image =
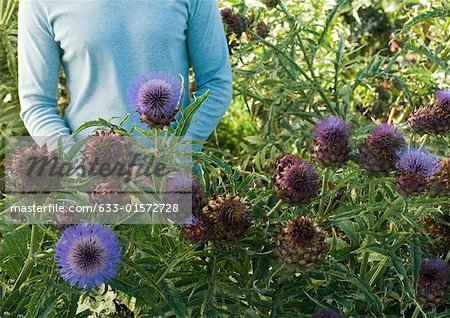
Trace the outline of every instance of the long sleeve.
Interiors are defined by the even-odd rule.
[[[210,95],[196,115],[187,135],[188,138],[198,141],[205,141],[214,130],[230,104],[232,96],[232,75],[227,43],[221,19],[217,0],[191,0],[190,16],[188,22],[187,38],[188,44],[189,57],[194,69],[198,90],[197,95],[199,96],[210,89]]]
[[[71,133],[57,106],[57,96],[58,82],[61,63],[60,58],[60,51],[49,26],[46,11],[42,2],[31,0],[21,0],[19,6],[18,29],[18,47],[19,95],[21,106],[21,116],[30,134],[38,143],[42,143],[41,137],[55,137],[60,135],[67,136]]]

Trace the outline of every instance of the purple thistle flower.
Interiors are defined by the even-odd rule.
[[[439,90],[435,92],[435,100],[436,98],[438,108],[441,108],[446,110],[450,110],[450,90]]]
[[[204,243],[212,238],[212,226],[210,222],[204,217],[200,218],[194,216],[190,216],[185,222],[183,233],[185,239],[193,243]]]
[[[403,193],[409,195],[419,195],[425,191],[429,181],[429,177],[433,175],[437,170],[439,166],[439,162],[436,156],[429,153],[429,151],[425,149],[417,149],[413,148],[398,153],[398,166],[399,170],[396,177],[397,188]]]
[[[190,173],[186,171],[179,172],[175,172],[170,175],[167,180],[164,191],[165,193],[163,198],[167,204],[178,204],[181,210],[189,214],[191,213],[196,216],[200,215],[201,209],[206,205],[205,194],[203,188],[198,179],[196,178]]]
[[[450,281],[450,268],[444,260],[436,258],[431,258],[426,261],[424,261],[420,270],[420,278],[429,282],[433,282],[437,283],[448,284]]]
[[[312,165],[308,163],[300,161],[300,162],[294,164],[289,168],[280,173],[276,172],[274,176],[275,190],[279,197],[285,201],[290,203],[297,204],[307,203],[312,198],[318,195],[320,185],[319,184],[319,175],[314,170]]]
[[[350,127],[338,117],[332,116],[321,121],[316,125],[313,131],[314,140],[314,144],[312,148],[312,158],[324,167],[341,167],[348,159],[350,151],[349,144],[349,140],[351,133]]]
[[[141,116],[141,121],[147,123],[151,128],[158,127],[167,126],[174,120],[175,116],[179,109],[179,106],[183,99],[183,83],[181,79],[170,74],[158,73],[153,73],[146,75],[141,75],[133,82],[129,89],[128,94],[129,102]]]
[[[419,272],[419,279],[417,285],[417,297],[425,306],[432,307],[437,307],[444,304],[447,297],[450,280],[450,268],[445,261],[435,258],[431,258],[428,260],[423,262],[422,266]]]
[[[398,153],[398,159],[399,157],[398,166],[401,171],[419,175],[424,177],[428,177],[432,175],[436,172],[439,167],[439,161],[436,155],[432,154],[426,149],[420,149],[412,148]]]
[[[320,310],[311,316],[313,317],[311,318],[345,318],[345,315],[341,312],[335,309],[327,308],[325,308]]]
[[[90,289],[101,285],[117,275],[122,254],[117,235],[108,227],[97,224],[92,225],[86,224],[80,224],[67,228],[64,232],[56,246],[55,251],[56,264],[59,270],[61,277],[72,286],[77,286],[80,288]]]
[[[342,139],[347,139],[350,137],[351,133],[350,127],[337,116],[333,116],[322,120],[318,122],[313,131],[314,138],[317,138],[322,141],[328,143],[341,142]]]
[[[378,125],[373,128],[368,139],[368,144],[373,150],[389,151],[389,152],[398,150],[406,144],[404,136],[400,133],[398,131],[396,126],[385,123]]]
[[[404,136],[399,132],[395,126],[384,123],[373,128],[370,134],[359,148],[358,161],[361,167],[362,168],[373,174],[386,174],[396,169],[397,156],[396,153],[405,147],[406,143]]]

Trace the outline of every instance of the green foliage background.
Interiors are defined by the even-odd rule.
[[[271,175],[276,160],[283,152],[295,153],[308,160],[311,143],[310,130],[320,117],[337,114],[350,123],[354,131],[353,150],[375,122],[388,121],[404,129],[406,116],[415,108],[432,102],[434,90],[448,88],[450,49],[450,9],[445,2],[419,1],[350,1],[285,1],[276,9],[268,9],[259,1],[219,1],[222,6],[253,17],[255,22],[263,21],[272,28],[269,37],[262,39],[249,30],[236,40],[238,46],[232,49],[235,94],[233,104],[202,153],[195,156],[203,171],[202,181],[210,196],[216,193],[240,194],[253,205],[255,222],[248,236],[239,242],[209,244],[203,251],[186,242],[177,227],[153,226],[113,226],[126,252],[120,275],[107,286],[89,293],[71,288],[57,276],[53,259],[54,245],[60,234],[47,227],[14,226],[0,223],[0,313],[5,317],[164,317],[169,316],[192,317],[308,317],[319,307],[339,307],[350,317],[450,317],[450,309],[426,310],[415,299],[415,287],[421,260],[433,254],[429,240],[419,220],[422,216],[449,213],[445,208],[449,198],[431,198],[424,196],[408,199],[399,196],[393,185],[393,175],[376,181],[362,174],[354,163],[336,171],[320,171],[330,180],[320,197],[307,206],[291,207],[278,204],[272,192]],[[304,274],[287,274],[273,253],[276,235],[284,222],[300,214],[316,217],[323,202],[328,222],[322,226],[330,233],[331,257],[320,269]],[[4,137],[27,134],[18,115],[17,80],[17,0],[0,0],[0,161],[4,160]],[[409,135],[411,144],[429,144],[432,150],[449,157],[449,137]],[[17,281],[28,258],[32,274],[17,288]],[[61,77],[60,105],[62,112],[69,102]],[[337,209],[331,203],[339,189],[346,189],[346,193]],[[341,230],[351,243],[343,240],[336,234]],[[29,253],[30,241],[36,242],[36,250]]]

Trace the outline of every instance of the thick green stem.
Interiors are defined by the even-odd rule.
[[[325,194],[327,189],[327,185],[329,180],[330,174],[330,170],[329,168],[325,168],[323,180],[322,185],[321,194],[321,198],[319,204],[318,215],[318,220],[319,222],[322,221],[323,216],[324,212],[325,202]]]
[[[376,189],[376,180],[375,178],[371,176],[369,182],[368,200],[370,205],[376,204],[375,203]],[[360,276],[363,280],[367,270],[369,257],[370,255],[370,251],[369,251],[364,252],[364,253],[360,269]],[[365,240],[364,245],[368,245],[372,242],[372,238],[369,233],[368,235],[367,233]],[[368,228],[371,229],[371,223]]]
[[[412,318],[416,318],[418,317],[420,312],[421,312],[421,310],[419,306],[418,305],[415,309],[415,311],[413,313]]]
[[[363,279],[365,279],[366,271],[367,273],[368,262],[370,254],[370,251],[366,251],[363,256],[363,258],[360,269],[360,277]],[[365,240],[364,245],[367,245],[371,243],[372,241],[372,237],[368,235],[367,235]]]
[[[38,247],[38,241],[39,235],[38,226],[36,225],[32,225],[32,230],[31,234],[30,247],[28,255],[23,267],[13,287],[13,291],[17,290],[29,276],[34,266],[35,261],[34,256],[37,251]]]

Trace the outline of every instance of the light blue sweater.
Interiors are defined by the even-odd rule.
[[[21,0],[19,7],[18,53],[19,65],[19,93],[21,105],[21,116],[30,134],[35,137],[68,135],[86,121],[102,118],[107,119],[114,117],[122,118],[128,113],[132,113],[127,128],[134,124],[147,130],[146,125],[139,122],[139,115],[127,106],[127,91],[130,84],[141,74],[157,71],[183,75],[186,81],[186,93],[189,87],[188,78],[189,64],[193,66],[199,95],[210,89],[210,96],[198,112],[187,136],[191,140],[205,141],[214,130],[230,103],[232,91],[231,70],[226,40],[220,16],[217,0]],[[57,86],[61,65],[64,69],[71,98],[70,104],[63,119],[57,107]],[[184,107],[189,103],[189,96],[185,93]],[[112,121],[118,123],[121,119],[116,119]]]

